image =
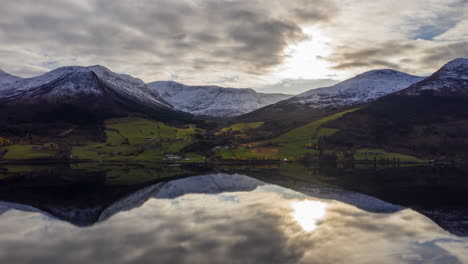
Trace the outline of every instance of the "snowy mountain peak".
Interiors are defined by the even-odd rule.
[[[1,86],[6,84],[14,82],[22,79],[21,77],[15,76],[8,73],[0,69],[0,88],[1,90]]]
[[[246,88],[225,88],[217,86],[192,86],[186,85],[172,81],[158,81],[147,84],[151,89],[159,93],[163,99],[171,104],[178,110],[201,116],[218,117],[223,117],[240,115],[291,97],[290,95],[280,94],[268,94],[258,93],[252,89]]]
[[[405,73],[389,69],[383,69],[379,70],[374,70],[363,73],[335,85],[328,87],[313,89],[298,95],[288,100],[290,102],[304,104],[314,108],[321,108],[335,106],[344,106],[368,102],[389,94],[397,92],[423,79],[422,77],[410,75]]]
[[[458,58],[448,62],[445,66],[444,64],[443,68],[456,68],[462,66],[468,68],[468,59],[466,58]]]
[[[468,96],[468,59],[464,58],[460,58],[453,60],[443,66],[436,72],[427,78],[411,86],[407,89],[403,90],[400,94],[407,95],[419,95],[423,93],[430,93],[434,95],[445,96]]]
[[[377,70],[373,70],[362,73],[354,77],[355,78],[359,78],[375,76],[385,76],[392,75],[405,76],[409,74],[390,69],[375,69]]]
[[[446,64],[437,72],[435,73],[440,77],[451,78],[455,78],[468,79],[468,59],[463,58],[459,58],[454,60],[453,60]]]
[[[69,66],[61,67],[36,77],[25,79],[21,79],[14,82],[6,82],[0,85],[0,100],[7,102],[33,102],[42,101],[53,102],[76,101],[80,98],[87,97],[103,97],[103,100],[117,96],[123,99],[132,101],[140,105],[144,105],[148,107],[160,107],[172,109],[172,106],[167,103],[160,97],[158,93],[150,90],[142,80],[132,77],[128,75],[115,73],[102,66],[97,65],[88,67],[80,66]]]

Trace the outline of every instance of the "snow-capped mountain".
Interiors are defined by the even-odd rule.
[[[383,96],[395,93],[423,79],[424,78],[388,69],[369,71],[329,87],[316,88],[282,101],[259,109],[250,113],[238,117],[239,122],[247,122],[271,120],[275,122],[281,122],[287,125],[292,125],[296,122],[304,124],[329,115],[338,110],[373,101]]]
[[[21,80],[23,78],[16,76],[12,75],[1,70],[0,71],[0,88],[3,85],[17,81]]]
[[[200,116],[217,117],[226,117],[244,114],[265,106],[290,98],[292,95],[280,94],[274,94],[258,93],[251,89],[246,89],[226,88],[215,86],[190,86],[171,81],[158,81],[147,84],[153,91],[160,94],[163,99],[173,105],[175,109]]]
[[[59,68],[39,76],[25,79],[18,79],[12,82],[6,82],[0,85],[0,104],[4,105],[4,111],[0,115],[0,119],[13,117],[23,120],[31,120],[36,121],[45,119],[52,121],[58,119],[72,121],[77,119],[88,120],[86,119],[100,120],[114,116],[124,116],[130,113],[140,113],[164,120],[180,120],[190,118],[190,115],[176,110],[168,103],[162,99],[158,92],[151,89],[142,81],[125,74],[117,74],[102,66],[91,66],[87,67],[77,66]],[[35,111],[27,111],[31,109]]]
[[[464,96],[468,95],[468,59],[464,58],[459,58],[449,62],[446,64],[436,72],[427,78],[415,84],[400,92],[399,94],[406,95],[419,95],[425,93],[430,93],[434,95],[445,96],[458,96],[462,95]]]
[[[154,92],[149,92],[147,86],[140,80],[127,75],[114,73],[102,66],[92,66],[88,67],[72,66],[70,67],[62,67],[37,77],[25,79],[21,79],[3,84],[0,90],[0,100],[10,102],[25,102],[46,101],[50,102],[59,101],[72,101],[79,97],[100,97],[107,96],[111,93],[134,100],[149,106],[155,106],[171,108],[171,106],[165,102]]]
[[[313,108],[322,108],[332,106],[347,106],[356,104],[369,102],[383,96],[397,92],[423,79],[423,77],[415,76],[389,69],[384,69],[380,70],[374,70],[366,72],[332,86],[310,90],[306,92],[293,97],[287,101],[290,102],[303,104]]]

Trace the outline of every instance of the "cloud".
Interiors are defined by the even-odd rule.
[[[377,2],[357,1],[348,1],[352,4],[336,18],[334,22],[326,27],[325,34],[333,36],[333,41],[329,44],[334,47],[332,53],[325,59],[332,63],[332,69],[341,72],[348,72],[349,77],[364,71],[381,68],[390,68],[420,75],[430,74],[448,61],[456,58],[466,56],[465,48],[467,39],[463,38],[468,19],[464,14],[468,11],[468,2],[459,0],[437,1],[430,0],[426,1],[417,0],[407,1],[396,6],[392,1],[385,0]]]
[[[416,41],[420,43],[415,43],[411,41],[402,41],[400,42],[392,41],[381,43],[374,43],[374,47],[367,47],[367,45],[354,45],[350,44],[336,48],[331,56],[326,59],[335,64],[332,69],[341,70],[353,70],[356,72],[373,69],[386,68],[403,71],[415,74],[425,75],[433,72],[449,61],[459,57],[468,57],[468,41],[464,42],[440,42]]]
[[[333,0],[297,0],[293,1],[271,0],[155,0],[130,1],[126,0],[45,0],[40,2],[31,0],[18,0],[3,2],[0,11],[0,68],[17,75],[28,76],[36,75],[58,66],[102,64],[115,71],[130,74],[145,81],[164,80],[176,76],[178,81],[190,84],[212,84],[235,87],[262,87],[269,83],[280,83],[284,77],[286,82],[294,76],[275,75],[277,70],[286,67],[300,67],[310,69],[312,73],[318,66],[304,58],[304,64],[290,66],[285,64],[290,55],[287,51],[303,41],[314,41],[314,28],[327,40],[327,51],[323,56],[328,63],[325,76],[312,76],[318,79],[328,79],[332,75],[344,79],[365,71],[378,68],[391,68],[421,75],[431,73],[448,60],[466,55],[465,51],[468,27],[468,3],[464,0],[408,0],[397,5],[391,0],[372,1],[352,0],[337,1]],[[299,72],[294,70],[284,72]]]
[[[305,38],[299,23],[319,23],[328,21],[333,14],[334,7],[332,3],[324,0],[314,1],[313,5],[308,1],[299,1],[289,6],[278,0],[272,1],[257,0],[251,1],[222,1],[210,0],[178,1],[160,0],[156,1],[144,0],[135,2],[126,0],[76,1],[49,0],[40,2],[29,0],[3,2],[0,12],[0,50],[19,52],[27,51],[36,54],[37,58],[30,58],[21,61],[25,69],[21,68],[16,56],[3,57],[0,67],[17,74],[26,75],[33,74],[28,68],[44,65],[44,61],[53,61],[60,65],[75,64],[85,65],[96,64],[103,64],[116,71],[125,72],[142,77],[147,81],[167,78],[173,74],[177,74],[186,80],[209,82],[224,78],[225,75],[241,75],[241,78],[249,78],[266,73],[273,67],[282,63],[285,57],[284,51],[287,46],[298,42]]]
[[[444,64],[449,61],[457,57],[464,57],[468,58],[468,41],[464,41],[466,42],[461,42],[451,43],[443,45],[438,45],[434,47],[428,48],[423,51],[423,55],[421,59],[421,65],[428,65],[435,64],[439,65]]]

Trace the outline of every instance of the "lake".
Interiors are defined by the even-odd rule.
[[[468,263],[468,215],[466,218],[468,180],[464,170],[452,168],[408,167],[345,168],[291,165],[238,166],[198,166],[122,164],[76,164],[72,165],[6,165],[0,168],[0,263]]]

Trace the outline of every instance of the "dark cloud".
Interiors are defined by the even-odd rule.
[[[327,59],[335,64],[334,69],[343,70],[357,68],[371,68],[382,67],[391,68],[399,70],[400,69],[400,65],[391,62],[387,59],[393,58],[404,53],[416,50],[418,49],[415,45],[406,43],[403,44],[396,41],[389,41],[382,43],[372,43],[370,48],[368,44],[349,44],[337,47],[332,55]]]
[[[436,70],[441,66],[449,61],[459,57],[468,57],[468,42],[446,43],[442,42],[430,43],[429,47],[424,48],[411,43],[391,41],[380,43],[369,43],[371,47],[356,45],[346,45],[337,47],[331,56],[327,59],[335,64],[332,69],[341,70],[349,70],[358,69],[365,70],[379,68],[389,68],[397,70],[419,73],[428,74]]]
[[[468,58],[468,42],[458,42],[460,43],[455,43],[437,46],[437,47],[428,48],[424,50],[424,55],[421,60],[421,63],[425,65],[440,65],[444,64],[450,60],[454,59],[458,57],[463,57]]]
[[[175,1],[163,0],[153,1],[147,0],[137,1],[115,0],[91,1],[76,1],[48,0],[39,2],[30,0],[19,0],[2,3],[0,16],[0,49],[27,50],[37,54],[39,58],[23,61],[24,67],[41,65],[46,58],[55,60],[60,64],[66,64],[76,60],[78,64],[102,64],[121,71],[130,69],[129,73],[138,72],[144,76],[147,65],[158,64],[161,68],[155,72],[163,72],[168,76],[173,73],[192,74],[198,71],[208,71],[222,66],[226,71],[234,71],[249,74],[262,74],[283,61],[285,47],[306,38],[298,23],[305,21],[316,23],[328,21],[336,8],[330,1],[300,1],[286,6],[280,1],[267,1],[262,0],[246,1]],[[0,68],[15,68],[15,73],[24,73],[18,67],[17,57],[7,56],[0,63]],[[147,69],[146,74],[156,71]]]

